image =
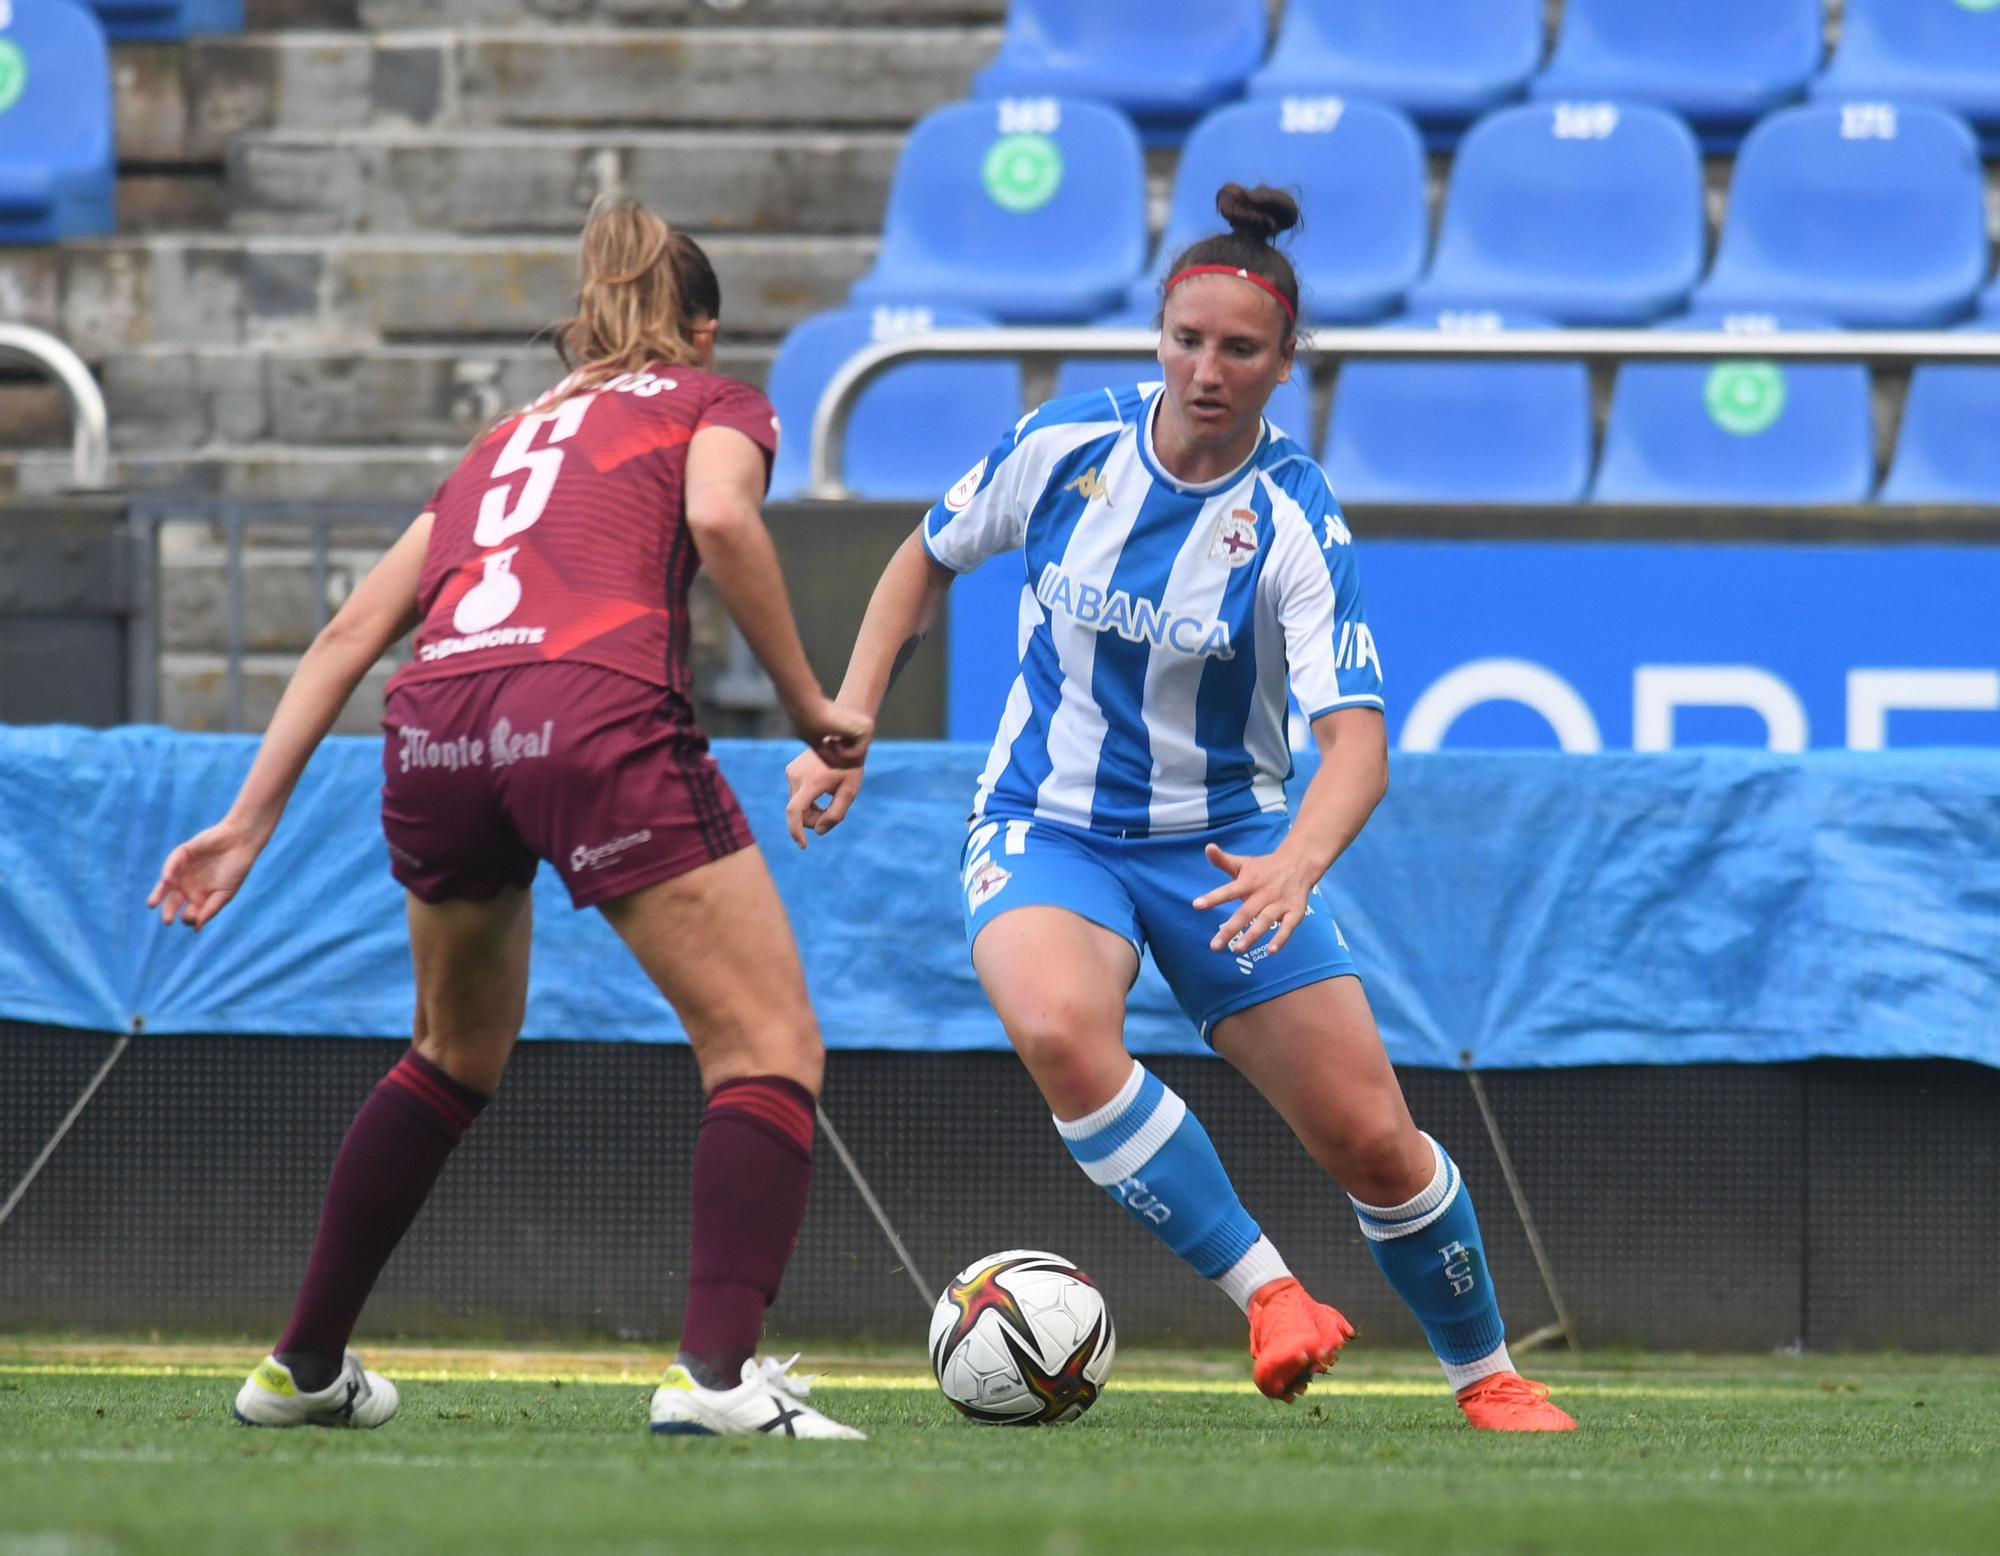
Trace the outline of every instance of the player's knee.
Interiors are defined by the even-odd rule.
[[[824,1044],[810,1009],[747,1023],[725,1037],[718,1035],[696,1041],[697,1059],[709,1089],[725,1081],[753,1076],[777,1076],[792,1080],[817,1096],[824,1078]]]
[[[1096,1036],[1087,1013],[1057,1003],[1008,1024],[1008,1033],[1017,1053],[1048,1100],[1063,1110],[1091,1109],[1105,1101],[1131,1066],[1115,1039],[1107,1042]]]
[[[445,1032],[419,1018],[411,1046],[424,1059],[461,1084],[490,1095],[496,1091],[513,1047],[513,1033]]]
[[[1347,1132],[1338,1149],[1336,1162],[1327,1163],[1348,1193],[1370,1205],[1399,1205],[1421,1193],[1430,1180],[1433,1158],[1417,1130],[1400,1120],[1370,1121]]]

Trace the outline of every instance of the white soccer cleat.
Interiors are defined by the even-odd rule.
[[[803,1402],[814,1379],[793,1377],[788,1370],[799,1358],[795,1355],[786,1361],[747,1359],[743,1364],[739,1386],[721,1391],[703,1387],[679,1364],[670,1365],[652,1398],[650,1416],[652,1432],[660,1434],[733,1435],[854,1440],[865,1440],[864,1433],[833,1421]]]
[[[299,1390],[289,1369],[270,1355],[258,1364],[239,1391],[234,1406],[235,1419],[242,1425],[277,1428],[305,1426],[372,1428],[384,1425],[397,1413],[400,1395],[393,1382],[365,1368],[354,1352],[347,1351],[339,1374],[329,1387],[310,1393]]]

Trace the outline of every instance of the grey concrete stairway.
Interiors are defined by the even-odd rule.
[[[626,189],[698,236],[715,260],[724,289],[724,370],[761,383],[778,339],[799,318],[837,304],[872,260],[890,177],[910,121],[959,96],[997,47],[1005,0],[251,0],[245,35],[114,49],[120,227],[116,236],[48,248],[0,249],[0,317],[55,330],[92,363],[110,403],[116,478],[138,493],[419,505],[481,425],[547,386],[559,369],[546,335],[573,295],[575,232],[598,193]],[[184,519],[162,529],[161,717],[184,728],[221,728],[226,720],[226,553],[217,527]],[[242,563],[242,723],[260,729],[313,627],[315,574],[301,531],[252,529]],[[67,484],[66,414],[58,391],[26,374],[0,375],[0,500]],[[392,534],[343,530],[325,572],[326,606],[336,605]],[[340,728],[365,732],[379,719],[382,667],[353,702]],[[720,615],[705,603],[697,620],[697,656],[715,662],[725,653]]]
[[[932,106],[966,95],[972,73],[996,51],[1004,0],[253,0],[244,36],[115,49],[121,227],[117,236],[50,248],[0,249],[0,316],[56,330],[97,367],[110,403],[118,474],[128,485],[247,497],[421,500],[484,419],[550,380],[554,354],[538,335],[565,313],[574,283],[574,233],[598,193],[627,188],[703,239],[723,280],[728,369],[760,382],[777,339],[797,319],[837,303],[871,261],[890,176],[909,122]],[[62,485],[62,404],[52,389],[19,376],[0,381],[0,496]]]

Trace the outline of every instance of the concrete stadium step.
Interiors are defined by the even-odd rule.
[[[226,655],[175,651],[160,654],[158,721],[174,729],[190,731],[222,731],[230,728]],[[288,653],[248,653],[243,660],[241,729],[253,732],[264,730],[296,666],[298,656]],[[395,666],[385,661],[370,669],[332,726],[334,734],[379,734],[386,686]]]
[[[98,368],[109,411],[113,447],[122,453],[249,444],[461,446],[498,415],[531,399],[554,382],[562,370],[549,346],[376,347],[365,350],[154,348],[116,354]],[[19,388],[11,402],[25,435],[12,445],[57,449],[67,433],[61,394],[54,386],[41,386],[38,398]],[[761,386],[774,349],[767,345],[725,346],[718,353],[717,370]]]
[[[290,233],[575,234],[598,195],[623,190],[680,225],[707,233],[869,234],[878,233],[903,135],[899,132],[704,131],[597,133],[496,129],[429,132],[377,129],[325,134],[288,131],[246,134],[228,148],[228,222],[236,231]]]
[[[264,539],[245,545],[240,582],[242,644],[247,653],[300,653],[308,646],[320,622],[335,611],[393,542],[395,533],[386,530],[364,542],[341,531],[342,544],[330,545],[320,610],[314,610],[318,583],[309,546]],[[224,653],[228,642],[227,552],[220,544],[169,544],[163,535],[160,574],[160,648],[162,652]],[[283,539],[296,542],[299,532],[292,530]]]
[[[81,241],[65,246],[0,250],[0,317],[52,330],[88,359],[102,360],[139,346],[313,345],[363,347],[387,341],[477,339],[517,345],[567,315],[574,298],[576,254],[574,239],[400,238],[154,237]],[[725,325],[743,340],[774,339],[804,316],[839,305],[876,254],[873,237],[702,236],[722,282]]]
[[[463,453],[462,441],[422,448],[378,445],[307,447],[269,443],[212,445],[194,451],[125,451],[110,461],[111,484],[138,493],[181,493],[255,501],[336,501],[401,504],[414,516]],[[53,495],[69,489],[72,471],[68,451],[36,450],[0,457],[0,507],[16,497]]]
[[[998,52],[999,32],[993,28],[706,28],[664,33],[598,27],[477,32],[284,32],[195,39],[184,45],[124,45],[113,52],[118,154],[125,163],[219,162],[233,135],[271,129],[342,131],[365,125],[462,127],[645,127],[904,126],[932,107],[967,96],[972,75]]]

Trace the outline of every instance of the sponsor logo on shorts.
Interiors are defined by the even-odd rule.
[[[643,829],[595,846],[578,846],[572,851],[569,861],[572,871],[578,872],[597,868],[635,847],[651,840],[653,835],[650,829]]]
[[[546,635],[546,627],[501,627],[464,636],[443,638],[422,646],[417,656],[424,662],[434,662],[457,655],[490,648],[542,644]]]
[[[496,769],[512,765],[521,761],[546,757],[552,748],[553,720],[545,721],[539,731],[516,732],[508,719],[502,717],[495,724],[488,739],[487,746],[491,765]]]
[[[967,884],[968,904],[975,910],[1000,892],[1011,879],[1011,873],[989,859],[978,867]]]
[[[434,740],[429,729],[409,726],[398,726],[400,741],[400,770],[406,773],[416,769],[439,769],[457,771],[483,765],[486,745],[476,737],[460,736],[442,741]]]

